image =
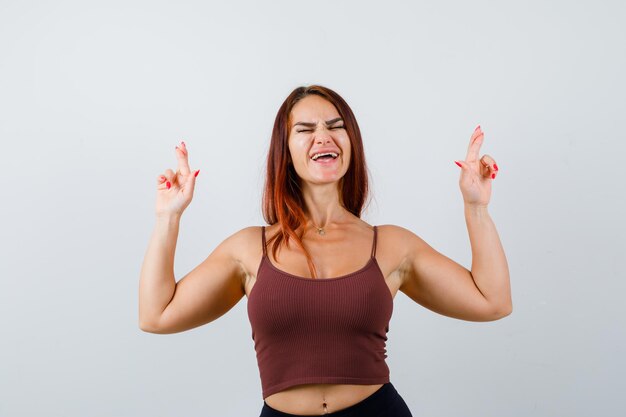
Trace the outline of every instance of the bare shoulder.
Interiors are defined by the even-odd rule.
[[[387,269],[390,273],[394,272],[404,279],[407,271],[416,254],[428,247],[425,241],[412,231],[404,227],[392,224],[378,225],[378,247],[377,252],[380,256],[379,262],[385,264]]]
[[[222,244],[226,245],[234,259],[240,260],[245,257],[245,255],[251,251],[255,245],[260,247],[261,237],[261,226],[247,226],[233,233],[224,240]]]
[[[226,238],[222,243],[232,259],[237,262],[242,270],[242,280],[244,284],[250,277],[255,275],[257,266],[262,255],[262,226],[247,226],[235,232]],[[266,226],[266,235],[269,235],[267,230]]]
[[[418,245],[422,242],[426,243],[417,235],[413,232],[401,226],[390,224],[378,225],[378,239],[384,242],[385,247],[387,247],[391,250],[398,252],[405,253],[408,245]]]

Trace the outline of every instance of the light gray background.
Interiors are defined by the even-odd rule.
[[[481,153],[494,156],[501,170],[494,184],[490,208],[510,265],[514,310],[506,319],[487,323],[461,321],[432,313],[398,292],[387,345],[391,379],[416,416],[618,416],[623,412],[625,322],[623,262],[626,238],[624,188],[625,144],[626,7],[620,1],[483,1],[383,2],[339,1],[206,2],[176,1],[29,2],[1,0],[0,7],[0,155],[2,163],[0,298],[0,416],[258,416],[263,401],[245,298],[222,318],[205,326],[174,335],[147,334],[138,329],[138,284],[140,267],[154,223],[155,178],[167,168],[176,168],[174,146],[183,138],[188,145],[192,169],[201,169],[194,200],[182,219],[175,264],[177,280],[197,265],[227,236],[248,225],[262,225],[260,199],[269,136],[278,107],[293,87],[317,83],[333,88],[351,104],[361,127],[375,196],[363,217],[372,224],[397,224],[414,231],[439,251],[469,268],[472,260],[454,159],[464,159],[471,131],[480,123],[486,135]]]

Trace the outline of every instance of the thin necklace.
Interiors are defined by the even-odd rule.
[[[325,235],[325,231],[323,227],[319,227],[314,224],[312,220],[311,219],[311,223],[313,223],[313,226],[317,229],[317,233],[322,236]]]

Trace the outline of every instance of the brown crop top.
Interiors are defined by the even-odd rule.
[[[263,399],[294,385],[320,383],[371,385],[389,383],[389,369],[385,361],[387,335],[393,310],[393,299],[375,256],[377,229],[374,225],[374,236],[370,261],[359,270],[339,277],[314,279],[296,276],[280,270],[273,265],[267,255],[265,233],[265,227],[262,228],[263,256],[257,273],[256,280],[247,303],[247,311],[251,327],[261,381]]]

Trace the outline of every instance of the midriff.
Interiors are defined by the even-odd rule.
[[[383,384],[369,385],[331,384],[304,384],[291,387],[283,391],[271,395],[265,398],[265,402],[271,407],[279,411],[291,414],[310,415],[321,415],[338,411],[349,407],[360,402],[371,395],[383,386]]]

